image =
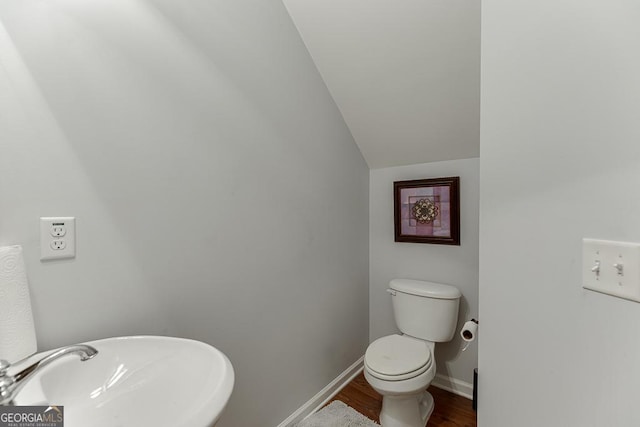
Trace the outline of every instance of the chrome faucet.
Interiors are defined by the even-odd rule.
[[[48,355],[15,374],[16,375],[8,375],[7,372],[13,365],[5,360],[0,360],[0,405],[4,406],[13,405],[13,401],[15,397],[26,383],[39,371],[51,363],[65,356],[75,354],[79,356],[81,361],[85,361],[94,357],[99,352],[94,348],[87,345],[71,345],[60,349]],[[22,361],[15,363],[19,365]]]

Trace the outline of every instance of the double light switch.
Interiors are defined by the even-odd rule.
[[[640,244],[634,243],[589,239],[583,239],[583,287],[590,290],[634,301],[640,302]]]

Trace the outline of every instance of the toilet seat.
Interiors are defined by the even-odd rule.
[[[365,366],[371,375],[377,378],[388,381],[400,381],[416,377],[431,368],[433,363],[430,347],[427,342],[414,338],[402,335],[390,335],[379,339],[373,342],[367,349],[364,360]]]

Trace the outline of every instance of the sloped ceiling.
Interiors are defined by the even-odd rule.
[[[375,168],[474,157],[479,155],[480,58],[480,0],[283,0],[308,49],[370,168]]]

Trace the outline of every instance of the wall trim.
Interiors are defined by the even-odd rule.
[[[348,384],[352,380],[362,372],[364,365],[364,355],[355,362],[308,401],[305,403],[286,419],[276,427],[288,427],[302,420],[312,414],[316,412],[326,404]]]
[[[431,385],[444,390],[451,392],[455,394],[466,398],[472,400],[473,390],[473,384],[469,383],[441,374],[437,374],[431,384]]]

